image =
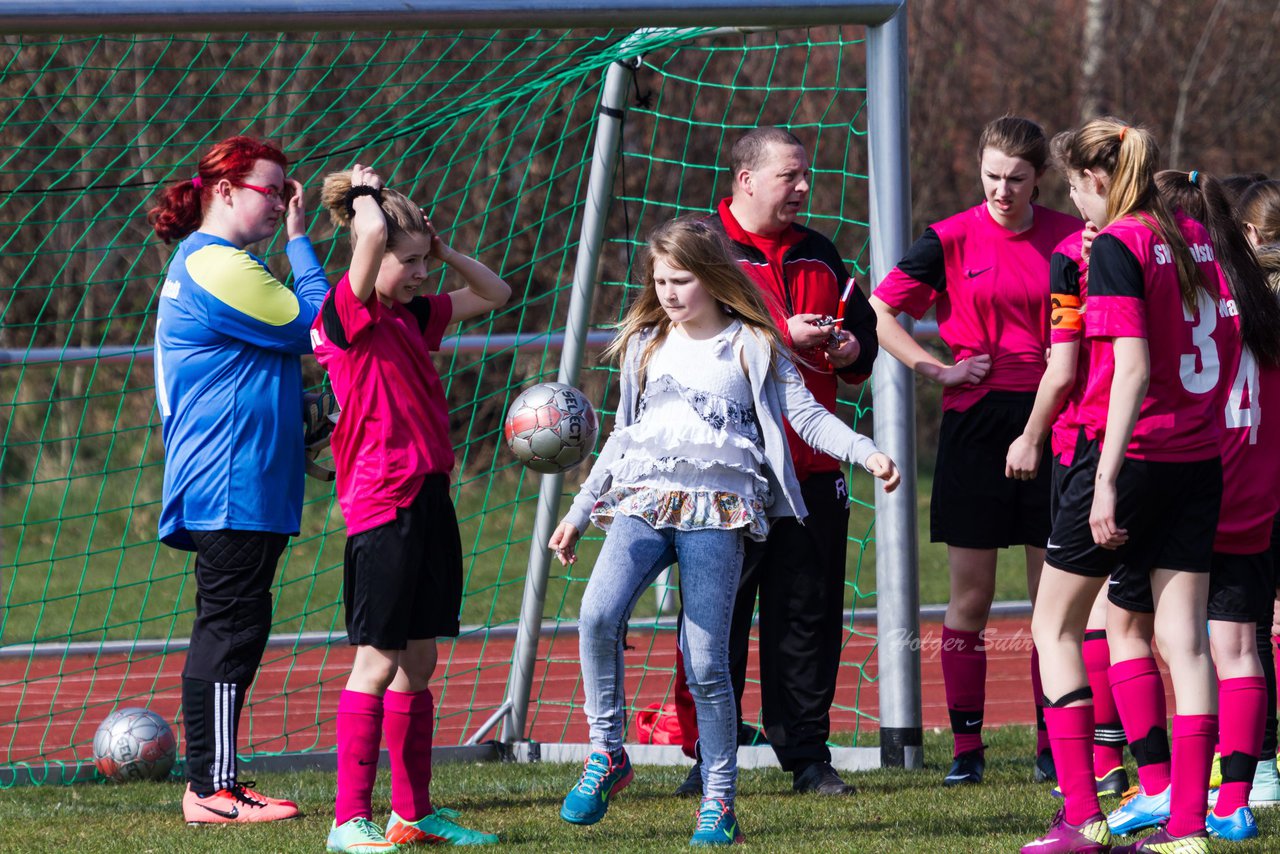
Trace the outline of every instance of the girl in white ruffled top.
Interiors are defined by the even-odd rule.
[[[784,417],[812,447],[866,468],[890,492],[900,480],[896,466],[866,437],[856,433],[818,403],[805,387],[756,287],[737,266],[720,236],[699,219],[679,219],[660,227],[650,238],[642,264],[643,292],[627,313],[606,355],[621,356],[620,399],[613,431],[575,501],[548,543],[563,565],[576,561],[575,545],[589,520],[608,533],[583,596],[579,620],[580,653],[592,750],[581,777],[565,799],[560,816],[573,824],[594,824],[604,816],[611,797],[632,781],[632,767],[623,749],[624,711],[622,648],[627,622],[639,597],[663,569],[678,561],[685,622],[680,641],[698,718],[705,792],[691,844],[729,844],[743,839],[734,814],[737,715],[727,662],[730,618],[742,562],[744,537],[764,540],[771,516],[806,516],[784,434]]]

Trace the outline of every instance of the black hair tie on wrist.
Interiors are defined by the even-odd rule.
[[[355,214],[353,203],[355,199],[361,196],[369,196],[373,197],[380,207],[382,200],[382,189],[367,185],[353,185],[344,195],[344,203],[349,216],[353,218]]]

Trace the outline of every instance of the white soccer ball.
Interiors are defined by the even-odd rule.
[[[521,462],[532,470],[542,473],[564,472],[582,462],[593,451],[598,429],[597,415],[583,392],[564,383],[548,382],[531,386],[518,395],[509,408],[504,423],[504,437],[510,449]]]
[[[99,726],[94,737],[94,763],[98,771],[105,777],[116,782],[166,779],[176,760],[176,739],[168,723],[153,711],[139,707],[129,707],[112,712]]]

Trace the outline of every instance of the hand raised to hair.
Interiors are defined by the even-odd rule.
[[[305,201],[303,187],[299,181],[292,179],[285,179],[285,185],[287,200],[286,205],[285,222],[287,235],[290,240],[306,235],[307,227]]]
[[[428,255],[446,263],[454,253],[453,249],[443,240],[430,220],[426,211],[422,210],[425,227],[431,243]]]

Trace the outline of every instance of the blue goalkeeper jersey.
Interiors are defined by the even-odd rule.
[[[155,334],[155,380],[165,453],[160,539],[172,547],[194,550],[189,531],[238,530],[295,534],[299,532],[304,488],[303,397],[300,356],[311,351],[310,329],[330,285],[307,237],[291,239],[286,248],[297,286],[292,291],[274,277],[261,259],[217,236],[196,232],[181,242],[172,259],[160,293]]]

